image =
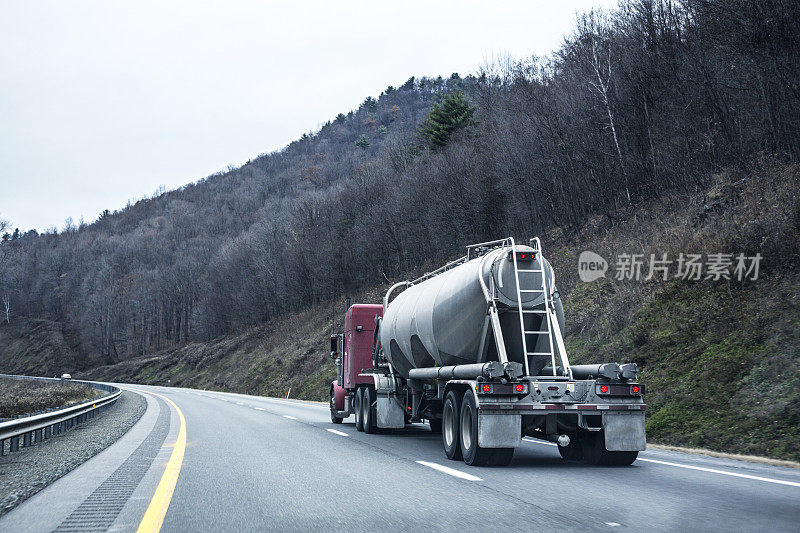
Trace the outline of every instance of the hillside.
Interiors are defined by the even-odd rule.
[[[800,166],[761,162],[753,165],[752,173],[735,181],[740,185],[730,188],[731,175],[719,175],[715,185],[691,198],[677,197],[663,198],[628,212],[623,220],[609,228],[600,220],[589,222],[573,240],[556,233],[545,237],[544,249],[554,266],[565,304],[567,345],[574,363],[617,361],[639,363],[648,391],[648,436],[653,442],[800,460],[800,251],[800,200],[794,192],[800,184]],[[195,343],[160,354],[97,369],[86,374],[90,378],[183,386],[282,396],[291,389],[291,397],[325,401],[335,368],[327,356],[327,337],[331,330],[331,316],[341,328],[343,303],[326,303],[235,336],[228,336],[206,343]],[[761,253],[765,259],[758,279],[753,281],[618,281],[611,276],[588,284],[577,280],[577,258],[582,250],[592,250],[609,259],[620,253],[699,253],[732,252]],[[379,302],[385,286],[358,295],[356,302]],[[770,235],[769,239],[753,239],[762,234]]]
[[[0,241],[0,297],[8,298],[11,315],[59,322],[75,333],[79,352],[108,364],[238,332],[440,262],[458,253],[465,244],[508,234],[575,233],[596,216],[615,224],[632,208],[665,195],[691,195],[709,186],[711,177],[723,171],[747,172],[748,162],[762,152],[790,162],[800,154],[800,16],[796,3],[740,0],[624,1],[616,11],[581,14],[560,48],[552,56],[490,66],[475,75],[409,79],[333,119],[279,151],[259,156],[239,167],[104,213],[91,224],[68,224],[59,232],[11,232]]]

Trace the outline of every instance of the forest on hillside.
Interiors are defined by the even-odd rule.
[[[237,168],[102,214],[97,221],[46,232],[9,231],[0,242],[0,318],[35,317],[60,322],[77,338],[82,352],[100,355],[106,364],[194,340],[215,338],[327,300],[432,267],[459,254],[465,244],[502,237],[555,234],[568,241],[589,217],[598,217],[611,228],[630,209],[667,192],[690,201],[723,169],[733,181],[763,154],[790,162],[800,157],[800,4],[789,0],[627,0],[611,13],[593,12],[578,17],[574,30],[552,56],[493,65],[474,75],[409,79],[285,147]]]

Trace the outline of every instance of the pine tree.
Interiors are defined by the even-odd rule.
[[[473,117],[475,108],[461,91],[457,90],[450,93],[439,103],[434,104],[427,116],[420,126],[420,132],[429,141],[431,149],[435,150],[445,146],[453,132],[460,128],[466,127],[474,123]]]
[[[370,146],[370,142],[369,141],[364,134],[362,134],[355,144],[360,147],[363,148]]]

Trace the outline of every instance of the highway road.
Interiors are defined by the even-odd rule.
[[[565,531],[609,530],[668,531],[800,531],[800,470],[668,451],[648,450],[631,467],[601,467],[562,462],[554,445],[526,439],[509,467],[475,468],[445,458],[440,439],[421,424],[393,434],[367,435],[356,431],[351,419],[340,425],[331,424],[326,404],[184,389],[123,385],[144,395],[149,405],[143,418],[118,442],[0,518],[0,531],[162,531],[370,530],[524,530],[541,529]]]

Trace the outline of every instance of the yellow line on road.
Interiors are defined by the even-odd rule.
[[[186,425],[184,415],[178,406],[172,401],[164,396],[153,392],[137,390],[137,391],[158,396],[173,406],[177,412],[180,420],[180,427],[171,456],[154,494],[138,528],[136,533],[144,533],[159,532],[161,528],[173,494],[181,468],[185,450],[186,440]]]

